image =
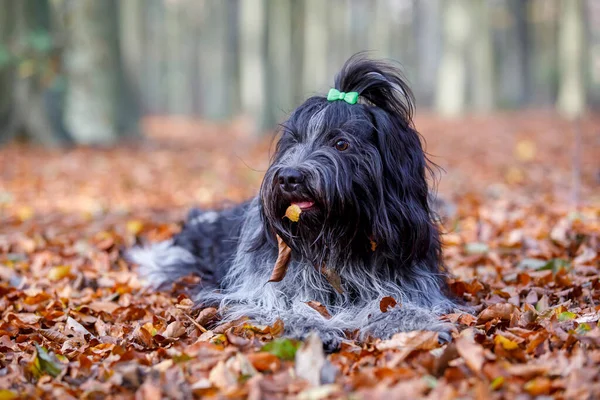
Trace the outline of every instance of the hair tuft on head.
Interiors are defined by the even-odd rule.
[[[360,97],[369,103],[386,111],[400,115],[407,125],[412,125],[412,119],[414,111],[414,96],[399,68],[390,62],[368,59],[364,53],[357,53],[347,60],[335,78],[335,88],[344,92],[358,92]]]

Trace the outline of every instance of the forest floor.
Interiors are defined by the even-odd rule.
[[[221,206],[228,201],[239,201],[255,195],[268,162],[272,139],[257,142],[245,134],[243,121],[221,125],[163,118],[148,118],[144,125],[149,137],[144,143],[108,149],[83,148],[52,150],[14,144],[0,150],[0,400],[16,398],[136,398],[143,399],[207,397],[264,399],[295,397],[301,399],[352,398],[378,399],[525,398],[540,396],[583,399],[600,398],[600,116],[588,117],[581,123],[580,194],[574,197],[572,169],[574,126],[549,113],[534,111],[443,121],[424,113],[415,123],[426,139],[432,160],[444,168],[437,192],[446,200],[444,229],[445,261],[452,275],[451,290],[474,308],[474,315],[451,314],[444,317],[458,326],[452,343],[440,345],[434,333],[399,333],[389,341],[345,342],[340,351],[323,358],[318,342],[299,343],[281,337],[282,324],[266,327],[244,323],[236,327],[218,322],[214,309],[195,310],[190,299],[176,291],[155,293],[144,288],[135,268],[123,259],[123,251],[139,242],[164,240],[176,233],[189,206]],[[335,383],[319,385],[318,370],[323,364],[336,373]]]

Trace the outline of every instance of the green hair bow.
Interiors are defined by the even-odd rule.
[[[327,99],[328,101],[332,101],[343,100],[350,104],[356,104],[358,100],[359,93],[357,92],[341,92],[334,88],[331,88],[329,92],[328,91]]]

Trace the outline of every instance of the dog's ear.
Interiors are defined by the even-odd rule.
[[[428,162],[418,132],[413,128],[412,119],[414,107],[413,95],[398,69],[384,62],[369,60],[359,54],[348,60],[336,78],[336,87],[344,92],[354,91],[358,93],[371,117],[377,147],[381,156],[382,168],[382,178],[375,183],[381,205],[373,212],[372,229],[373,240],[378,243],[377,249],[389,257],[410,264],[433,256],[438,257],[440,253],[439,235],[429,205],[429,189],[427,180]]]

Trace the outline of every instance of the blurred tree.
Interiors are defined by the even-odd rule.
[[[240,81],[242,113],[251,118],[255,124],[254,130],[259,131],[264,129],[267,125],[265,90],[266,86],[265,65],[265,40],[266,36],[265,23],[265,0],[244,0],[240,3]]]
[[[19,1],[1,0],[0,5],[0,43],[0,124],[0,140],[7,141],[18,136],[49,146],[55,146],[68,142],[69,138],[62,124],[62,98],[64,87],[60,72],[60,60],[55,54],[57,50],[55,40],[51,33],[51,19],[47,0],[25,0]]]
[[[441,5],[439,0],[415,0],[415,23],[416,35],[418,87],[414,89],[416,94],[421,94],[420,99],[428,104],[432,104],[435,96],[436,88],[436,74],[440,60],[441,46]]]
[[[495,94],[494,87],[494,63],[492,39],[491,35],[492,33],[490,21],[490,11],[486,0],[476,0],[472,2],[471,10],[472,20],[477,22],[473,24],[473,46],[471,46],[472,66],[473,66],[472,99],[473,107],[476,111],[483,112],[491,112],[494,106],[494,98]]]
[[[296,55],[292,48],[292,31],[293,29],[292,0],[268,0],[268,6],[267,10],[269,23],[268,28],[268,41],[267,45],[268,57],[268,74],[269,78],[266,83],[268,87],[268,97],[269,105],[267,106],[268,118],[268,124],[272,126],[281,121],[284,115],[293,109],[293,78],[292,71],[293,59]]]
[[[302,78],[304,87],[308,89],[307,96],[327,90],[326,86],[331,79],[328,75],[327,61],[328,43],[328,8],[326,3],[321,0],[304,0],[304,10],[305,14],[304,21],[305,26],[304,31],[305,36],[304,41],[303,74]]]
[[[560,75],[558,99],[557,104],[558,110],[564,115],[569,118],[577,118],[583,113],[585,105],[585,93],[583,75],[584,56],[583,52],[584,46],[583,7],[582,0],[561,0],[560,5],[561,11],[559,25],[558,50],[559,52],[558,59]]]
[[[119,18],[117,0],[78,0],[64,5],[59,1],[52,3],[65,8],[59,11],[65,13],[65,24],[67,41],[64,55],[67,68],[67,94],[65,108],[65,125],[76,143],[106,145],[114,143],[121,138],[138,135],[138,122],[139,112],[125,76],[120,51],[119,36]]]
[[[445,0],[443,11],[443,53],[437,79],[437,89],[435,102],[436,110],[441,114],[447,116],[455,116],[464,112],[466,103],[467,73],[466,68],[466,55],[470,30],[470,20],[469,9],[470,3],[463,0]]]

